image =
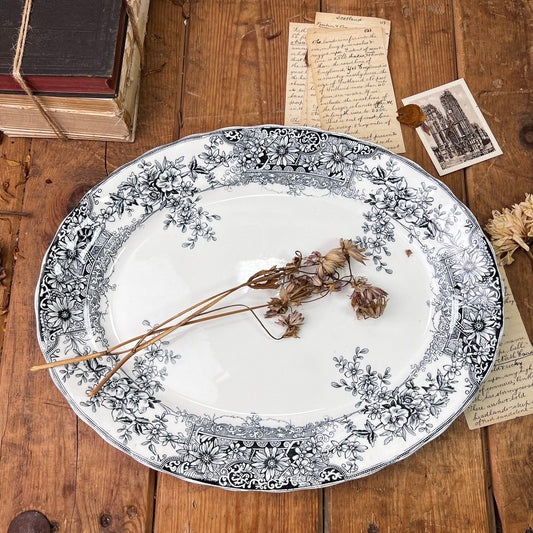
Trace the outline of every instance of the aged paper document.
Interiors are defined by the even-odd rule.
[[[306,126],[319,128],[321,127],[318,107],[313,79],[311,69],[309,66],[307,69],[307,76],[305,86],[305,90],[301,115],[301,121],[302,125]]]
[[[391,23],[387,20],[379,18],[345,15],[317,12],[315,16],[315,26],[323,28],[331,28],[370,27],[379,28],[383,34],[384,46],[388,50]],[[321,127],[318,106],[312,74],[311,69],[308,67],[301,117],[301,125],[320,128]]]
[[[475,429],[529,414],[533,413],[533,347],[529,339],[512,294],[503,266],[499,266],[506,292],[504,307],[504,330],[494,368],[487,380],[480,389],[474,401],[465,412],[466,419],[470,429]]]
[[[385,48],[388,50],[391,23],[389,20],[371,17],[355,16],[329,13],[317,12],[315,16],[315,25],[324,28],[349,28],[353,27],[366,28],[379,28],[383,31]]]
[[[291,126],[308,125],[301,122],[302,111],[307,78],[307,72],[308,68],[305,60],[307,50],[306,35],[307,29],[314,25],[306,23],[295,23],[291,22],[289,25],[289,40],[287,70],[286,89],[285,112],[284,125]]]
[[[319,111],[321,127],[326,130],[346,133],[379,144],[396,153],[400,153],[405,151],[400,125],[396,118],[396,104],[387,59],[387,53],[383,43],[383,35],[380,29],[370,28],[329,29],[314,27],[307,30],[308,59],[312,69]]]

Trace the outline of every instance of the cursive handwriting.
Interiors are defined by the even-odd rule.
[[[285,115],[284,124],[290,126],[308,125],[301,122],[301,117],[304,101],[308,68],[306,64],[305,58],[307,50],[306,37],[307,29],[314,25],[305,23],[291,23],[289,25],[289,40],[287,70],[286,87]]]
[[[404,152],[404,146],[400,126],[396,119],[396,107],[394,93],[381,28],[371,28],[327,29],[314,27],[307,30],[308,57],[312,70],[322,129],[348,133],[365,140],[376,142],[395,152]]]

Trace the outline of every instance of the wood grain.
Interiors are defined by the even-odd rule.
[[[192,3],[188,23],[189,32],[185,63],[185,82],[182,107],[183,134],[203,132],[226,126],[243,126],[269,123],[282,125],[284,118],[285,88],[289,22],[302,22],[314,19],[313,4],[318,10],[318,2],[247,0],[220,0],[216,1]]]
[[[489,482],[481,431],[470,432],[461,418],[443,435],[407,459],[365,479],[326,490],[326,531],[338,532],[381,531],[408,532],[487,531],[492,521],[492,510],[486,506],[486,488]],[[324,11],[382,17],[391,20],[391,33],[389,51],[389,61],[399,107],[401,98],[441,85],[455,79],[456,75],[453,19],[449,2],[443,0],[430,2],[408,1],[351,1],[329,0],[322,5]],[[403,130],[407,157],[418,162],[433,176],[438,176],[415,131],[404,126]],[[459,171],[448,175],[442,180],[461,200],[465,200],[463,172]],[[349,503],[356,495],[360,512],[355,516],[350,511]]]
[[[223,126],[259,124],[263,122],[283,122],[287,40],[289,20],[302,21],[309,8],[303,12],[299,2],[278,0],[269,2],[235,1],[200,2],[191,4],[187,22],[188,30],[182,112],[182,135],[209,131]],[[291,533],[321,531],[321,491],[308,491],[279,495],[231,492],[220,489],[183,482],[168,475],[160,475],[158,479],[155,526],[154,531],[164,533],[168,531],[214,532],[264,532],[271,531]],[[266,37],[279,31],[281,36],[271,39]]]
[[[533,527],[533,415],[472,432],[461,417],[444,433],[411,456],[371,476],[323,490],[313,490],[282,494],[240,493],[186,482],[165,474],[157,474],[114,448],[78,419],[46,372],[30,373],[28,367],[43,360],[36,340],[33,297],[43,256],[61,221],[87,190],[117,168],[152,148],[189,134],[209,131],[220,127],[284,122],[288,22],[313,22],[315,10],[383,17],[393,21],[389,57],[398,106],[402,98],[464,76],[502,148],[504,155],[440,179],[471,208],[483,226],[493,211],[523,200],[525,192],[532,192],[532,143],[533,119],[529,65],[531,5],[524,0],[376,0],[151,0],[136,142],[132,144],[0,138],[0,209],[29,211],[32,218],[0,218],[0,253],[8,275],[0,286],[0,310],[7,305],[8,313],[0,317],[6,331],[0,330],[0,531],[6,531],[13,517],[26,510],[41,511],[59,532],[258,533],[460,532],[524,533]],[[506,271],[529,335],[533,336],[533,277],[526,256],[516,253],[516,260]],[[407,155],[434,176],[438,176],[414,129],[403,127]]]
[[[497,140],[503,145],[503,155],[467,169],[468,204],[482,225],[489,219],[492,210],[500,210],[524,199],[524,193],[533,191],[532,153],[533,145],[522,133],[533,126],[531,74],[528,67],[531,47],[529,27],[532,18],[531,3],[523,1],[494,3],[487,0],[476,2],[459,0],[454,3],[456,27],[458,75],[464,77]],[[488,438],[494,497],[503,532],[523,532],[533,525],[533,443],[523,435],[533,435],[533,416],[529,416],[488,427]],[[515,263],[505,268],[508,278],[529,336],[533,339],[533,278],[531,264],[523,254],[517,253]]]
[[[0,134],[0,210],[10,212],[22,212],[22,207],[26,183],[31,163],[30,147],[32,141],[25,139],[11,139]],[[0,337],[0,347],[2,345],[9,306],[10,293],[13,273],[17,257],[17,240],[21,217],[7,214],[0,214],[0,278]]]
[[[0,425],[2,433],[0,457],[3,476],[0,480],[4,496],[0,530],[7,530],[7,524],[21,511],[35,509],[41,512],[64,531],[100,531],[102,516],[108,515],[113,522],[127,524],[129,531],[141,532],[151,529],[152,475],[150,471],[108,445],[77,419],[65,400],[57,390],[46,372],[30,373],[29,367],[43,360],[36,341],[33,302],[33,291],[37,282],[42,258],[60,223],[85,192],[105,176],[105,144],[68,141],[69,160],[65,160],[65,144],[58,141],[33,141],[34,155],[25,194],[23,209],[32,213],[32,219],[22,219],[19,237],[19,258],[13,282],[12,297],[4,346],[0,387],[1,406]],[[55,490],[43,490],[49,483]],[[16,490],[11,486],[17,478]],[[137,514],[131,517],[133,507]]]
[[[3,349],[0,382],[0,466],[2,473],[0,484],[3,496],[0,530],[6,531],[9,523],[20,511],[37,509],[65,530],[75,507],[76,476],[77,422],[75,415],[52,383],[47,373],[30,374],[29,367],[43,359],[36,342],[33,303],[33,289],[36,285],[42,257],[59,223],[66,214],[69,198],[80,184],[90,178],[95,181],[103,169],[102,158],[99,164],[81,144],[70,145],[70,153],[84,170],[73,180],[74,166],[65,165],[62,153],[62,143],[55,141],[48,142],[36,141],[33,145],[36,149],[26,189],[26,196],[23,208],[32,214],[32,218],[20,221],[19,256],[13,280],[9,313]],[[42,490],[49,482],[55,486],[55,491]],[[99,150],[103,157],[103,144]]]
[[[134,143],[107,143],[106,168],[109,173],[153,148],[174,141],[179,137],[180,125],[180,108],[182,89],[182,77],[184,46],[186,31],[186,19],[182,6],[168,0],[151,0],[145,39],[145,65],[142,72],[136,139]]]
[[[102,524],[109,524],[107,528],[115,528],[119,531],[143,532],[152,530],[152,524],[156,473],[108,445],[91,429],[80,422],[78,445],[78,475],[76,480],[78,511],[72,518],[72,531],[87,531],[89,523],[97,531],[102,531]],[[183,15],[181,7],[169,1],[152,0],[150,8],[145,45],[145,66],[141,80],[138,125],[135,144],[107,143],[105,154],[105,169],[107,173],[141,155],[147,150],[174,140],[179,132],[179,105],[181,94],[181,81],[182,49],[184,37]],[[102,476],[101,482],[95,487],[94,481]]]
[[[218,488],[199,485],[182,481],[166,476],[160,476],[159,481],[154,532],[182,531],[187,532],[218,533],[238,533],[243,532],[266,533],[270,532],[283,533],[310,533],[322,531],[322,490],[303,491],[283,494],[233,492]]]
[[[327,489],[325,502],[326,532],[354,533],[364,531],[375,533],[381,532],[408,533],[418,531],[428,533],[466,531],[470,533],[484,533],[490,530],[486,507],[486,494],[488,482],[482,448],[482,436],[480,431],[470,433],[462,416],[442,435],[406,459],[368,477]],[[357,501],[357,514],[351,511],[352,501]]]

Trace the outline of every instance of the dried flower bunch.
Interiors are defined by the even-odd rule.
[[[245,282],[207,298],[177,314],[145,333],[106,350],[92,354],[36,366],[31,369],[36,370],[74,363],[103,356],[114,356],[125,355],[90,393],[93,397],[110,378],[129,358],[183,326],[245,312],[250,312],[272,338],[277,340],[290,337],[298,337],[300,328],[304,321],[304,315],[298,310],[304,303],[318,300],[330,294],[341,291],[347,287],[351,290],[350,303],[357,319],[378,318],[383,314],[388,300],[388,294],[384,290],[369,283],[366,277],[354,275],[351,263],[352,259],[361,264],[365,263],[364,250],[358,247],[350,240],[340,239],[339,246],[324,254],[316,251],[305,257],[298,250],[292,260],[283,266],[276,266],[256,272]],[[213,307],[225,298],[244,287],[255,289],[269,289],[277,291],[277,295],[271,298],[267,303],[251,307],[243,304],[236,304]],[[255,312],[262,308],[266,309],[265,318],[277,318],[276,323],[284,328],[284,332],[279,338],[273,335]]]
[[[493,211],[492,218],[486,225],[486,230],[490,236],[492,244],[497,255],[502,259],[504,264],[510,264],[515,260],[512,256],[515,251],[521,248],[525,251],[533,263],[533,255],[530,248],[533,242],[533,194],[526,194],[525,200],[515,205],[511,208],[504,208],[501,212],[497,211]]]
[[[365,260],[364,251],[353,244],[351,240],[340,239],[340,246],[331,250],[324,255],[316,251],[304,258],[299,251],[292,261],[280,269],[274,268],[276,275],[272,288],[279,290],[278,296],[271,299],[267,305],[266,318],[279,316],[277,323],[285,327],[285,332],[282,337],[297,337],[303,320],[303,315],[294,309],[303,303],[321,298],[334,292],[338,292],[349,286],[352,290],[350,301],[358,319],[377,318],[383,314],[387,301],[387,293],[382,289],[369,284],[367,278],[359,276],[354,276],[351,266],[351,259],[363,264]],[[348,272],[344,277],[341,273],[344,268],[348,267]]]

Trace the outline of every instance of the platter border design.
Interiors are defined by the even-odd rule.
[[[113,259],[135,231],[155,213],[165,213],[164,230],[175,231],[178,245],[192,249],[201,241],[216,241],[221,218],[203,207],[203,197],[217,189],[230,193],[240,187],[253,187],[289,196],[329,196],[350,199],[365,207],[362,230],[350,237],[364,249],[373,267],[394,276],[390,246],[401,231],[423,251],[432,277],[432,336],[423,358],[400,385],[391,386],[390,369],[373,369],[368,362],[368,348],[356,346],[353,353],[331,359],[340,377],[330,385],[354,397],[353,412],[296,426],[289,420],[266,419],[251,412],[248,416],[198,414],[161,402],[156,393],[164,388],[167,365],[179,364],[179,358],[161,341],[134,358],[133,364],[110,381],[94,399],[85,396],[116,362],[115,356],[82,362],[51,370],[51,376],[76,413],[107,441],[144,464],[187,480],[235,490],[285,491],[326,486],[370,474],[409,455],[443,432],[471,401],[492,368],[503,326],[503,288],[492,249],[471,212],[441,183],[412,162],[371,143],[309,128],[267,126],[227,128],[186,138],[151,151],[118,170],[86,194],[60,226],[44,259],[35,299],[39,343],[47,361],[108,348],[104,325]]]

